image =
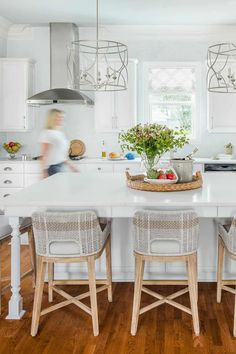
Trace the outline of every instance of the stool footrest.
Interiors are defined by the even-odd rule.
[[[228,286],[224,286],[223,284],[222,289],[224,290],[234,294],[235,296],[236,294],[236,289],[231,288]]]
[[[68,305],[72,303],[76,305],[90,315],[92,315],[91,310],[91,309],[80,301],[81,300],[85,298],[90,296],[90,292],[89,291],[79,295],[75,297],[72,296],[61,289],[57,288],[56,286],[52,286],[52,290],[54,291],[63,297],[67,299],[66,300],[59,303],[51,306],[41,311],[40,315],[44,315],[51,312]],[[96,293],[109,289],[107,285],[102,285],[104,286],[101,286],[96,289]]]
[[[188,285],[188,281],[186,280],[165,280],[159,279],[161,280],[142,280],[142,284],[147,285]]]
[[[175,307],[191,315],[192,314],[191,309],[172,300],[188,292],[189,290],[189,288],[188,287],[180,290],[172,294],[165,297],[147,288],[142,286],[142,291],[148,294],[149,295],[154,297],[158,299],[158,301],[155,301],[155,302],[140,309],[139,314],[142,314],[152,309],[165,303],[166,303]]]

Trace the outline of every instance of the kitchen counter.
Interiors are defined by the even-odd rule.
[[[107,216],[124,217],[131,216],[133,211],[124,208],[155,207],[195,207],[201,217],[208,216],[218,217],[220,207],[226,207],[231,206],[236,208],[236,179],[234,174],[225,172],[224,175],[213,172],[210,174],[203,174],[204,183],[202,188],[189,191],[178,192],[158,193],[139,191],[127,188],[124,174],[101,173],[95,176],[90,173],[74,174],[76,173],[59,173],[41,181],[9,197],[4,200],[4,208],[7,214],[12,216],[16,215],[15,207],[23,207],[18,212],[20,216],[28,216],[32,208],[43,207],[97,207],[100,216]]]
[[[97,164],[107,164],[116,163],[121,164],[128,163],[133,164],[142,162],[140,157],[136,158],[133,160],[126,160],[128,159],[120,160],[108,160],[107,158],[93,157],[86,157],[80,160],[70,160],[71,162],[76,163]],[[236,164],[236,159],[228,160],[220,160],[212,158],[205,158],[198,157],[194,158],[194,163],[204,164],[206,163],[227,164]],[[12,159],[1,157],[0,162],[19,163],[19,162],[26,163],[24,162],[31,163],[39,163],[39,160],[34,160],[31,158],[27,158],[26,160],[22,160],[21,158]],[[170,160],[166,158],[160,160],[160,162],[166,163]]]
[[[101,173],[96,175],[89,173],[76,174],[72,173],[60,173],[43,180],[20,191],[4,199],[4,211],[9,216],[10,223],[13,229],[11,246],[12,288],[13,295],[9,303],[9,319],[19,319],[24,315],[22,299],[20,292],[20,243],[18,227],[20,216],[31,216],[34,211],[40,209],[74,209],[79,210],[94,209],[100,217],[113,217],[112,230],[112,254],[113,280],[132,281],[134,277],[134,266],[132,232],[132,218],[136,210],[145,208],[172,209],[183,209],[190,208],[195,210],[200,218],[200,232],[198,266],[200,281],[215,281],[216,275],[217,239],[214,218],[227,218],[236,214],[236,178],[234,174],[225,172],[221,173],[213,173],[203,174],[203,187],[199,189],[179,192],[147,192],[129,189],[126,185],[124,174]],[[153,264],[145,266],[145,278],[150,279],[163,276],[168,279],[185,278],[185,266],[178,264]],[[86,276],[86,269],[76,264],[65,265],[59,263],[55,269],[55,278],[62,279],[76,279],[79,271],[82,276]],[[225,271],[226,278],[234,277],[236,269],[227,259]],[[97,276],[103,278],[105,273],[105,261],[102,257],[97,266]]]

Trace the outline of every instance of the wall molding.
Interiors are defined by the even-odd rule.
[[[32,40],[33,38],[33,28],[31,25],[27,24],[14,24],[10,26],[8,33],[8,40]]]
[[[11,26],[11,22],[5,18],[1,16],[0,17],[0,38],[4,38],[6,39],[8,35],[8,31],[10,26]]]
[[[232,25],[210,26],[191,26],[187,25],[181,26],[151,25],[147,26],[147,25],[114,26],[104,26],[100,27],[100,38],[107,39],[112,39],[120,41],[123,40],[126,42],[132,40],[147,40],[151,41],[162,40],[186,41],[191,40],[195,41],[212,42],[231,41],[236,42],[236,26]],[[80,39],[90,39],[95,37],[95,27],[79,27]]]
[[[125,25],[119,26],[117,25],[99,26],[99,37],[102,39],[107,39],[127,42],[132,41],[196,41],[213,43],[224,42],[236,42],[236,25],[223,25],[219,26],[215,25],[204,26],[174,25],[176,26],[158,25]],[[13,24],[4,18],[0,16],[0,35],[7,37],[10,40],[23,40],[32,39],[33,33],[33,29],[40,26],[34,26],[27,24]],[[96,27],[79,27],[79,39],[94,39],[95,37]]]

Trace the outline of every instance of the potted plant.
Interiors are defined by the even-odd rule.
[[[224,146],[225,154],[227,154],[232,155],[233,151],[233,147],[232,143],[229,143]]]
[[[153,123],[151,124],[139,124],[131,128],[125,132],[121,132],[119,135],[119,141],[121,144],[122,151],[126,150],[135,151],[140,154],[143,160],[146,170],[148,178],[155,178],[155,175],[157,172],[155,168],[161,156],[165,153],[169,151],[174,149],[181,148],[188,143],[188,139],[185,132],[183,128],[178,130],[171,129],[163,125]]]

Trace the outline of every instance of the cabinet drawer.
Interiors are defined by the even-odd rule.
[[[6,173],[8,174],[4,174],[0,175],[0,187],[13,188],[22,187],[24,186],[23,179],[23,174],[14,174]]]
[[[87,168],[86,170],[87,165],[86,164],[78,163],[72,163],[72,164],[79,172],[80,173],[86,172]],[[71,170],[68,166],[67,170],[70,172],[71,172]]]
[[[40,174],[41,172],[41,166],[40,162],[35,162],[37,163],[25,163],[24,170],[25,173],[28,174],[26,173]]]
[[[25,174],[25,187],[27,187],[38,182],[42,179],[42,175],[40,174]]]
[[[132,173],[140,173],[141,171],[141,163],[136,163],[128,164],[124,163],[120,164],[116,163],[118,164],[114,164],[114,171],[115,173],[119,173],[126,172],[126,171]]]
[[[105,173],[109,173],[113,172],[113,168],[112,164],[87,164],[86,168],[86,172],[90,172]]]
[[[3,162],[5,163],[0,163],[0,173],[10,173],[8,174],[13,173],[23,173],[23,163],[17,163],[7,162]]]
[[[16,192],[21,190],[23,188],[0,188],[0,199],[3,198],[4,198],[13,194],[16,193]]]

